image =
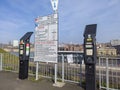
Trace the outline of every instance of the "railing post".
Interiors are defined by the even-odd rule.
[[[62,82],[64,82],[64,55],[62,53]]]
[[[2,71],[2,56],[3,56],[1,52],[0,57],[0,71]]]
[[[107,85],[107,90],[109,90],[109,67],[108,62],[108,58],[106,58],[106,85],[107,83],[106,87]]]
[[[39,66],[39,62],[36,62],[36,80],[38,80],[38,74]]]
[[[80,63],[80,86],[82,86],[82,63]],[[81,62],[82,62],[82,61],[81,60]]]
[[[55,73],[54,71],[55,75],[55,82],[54,82],[56,85],[57,81],[57,64],[55,64]]]
[[[100,58],[99,56],[99,87],[101,90],[101,69],[100,66],[101,68]]]

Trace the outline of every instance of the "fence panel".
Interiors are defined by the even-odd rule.
[[[120,90],[120,58],[116,57],[100,57],[99,66],[99,80],[100,88],[103,88],[107,90]],[[108,59],[108,63],[107,61]],[[108,64],[108,68],[107,66]],[[108,70],[108,74],[107,72]]]
[[[19,60],[18,56],[13,55],[9,53],[2,53],[2,68],[5,72],[6,71],[18,72],[19,67],[18,63],[19,65]]]
[[[58,80],[63,81],[63,79],[66,81],[78,83],[79,83],[81,78],[81,81],[84,80],[84,72],[83,70],[82,72],[82,67],[84,71],[84,64],[83,66],[82,64],[80,68],[80,65],[78,61],[79,61],[78,59],[77,61],[77,62],[72,63],[68,63],[66,56],[66,55],[63,56],[64,58],[62,58],[62,56],[63,55],[59,55],[59,60],[58,60],[59,62],[57,64],[58,67],[57,70],[58,68],[57,72],[57,76]],[[53,78],[54,80],[54,72],[55,68],[54,70],[55,64],[53,63],[45,63],[39,62],[38,71],[39,78],[40,77]],[[29,68],[30,74],[34,75],[36,70],[36,66],[35,63],[30,60]],[[72,58],[77,59],[79,58],[77,57],[79,56],[75,56]],[[79,77],[82,76],[83,76],[83,78]],[[65,62],[62,62],[62,59],[63,59],[63,61]],[[31,64],[34,63],[33,65]],[[60,59],[61,57],[61,61]],[[73,61],[75,61],[74,59]],[[64,64],[64,68],[63,66]],[[63,73],[64,71],[64,75]]]

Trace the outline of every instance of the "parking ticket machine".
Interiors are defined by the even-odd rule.
[[[96,61],[97,57],[96,50],[96,37],[95,39],[96,35],[96,32],[97,24],[93,24],[91,25],[87,25],[84,32],[84,55],[85,69],[86,84],[86,90],[96,90]]]
[[[27,79],[28,77],[28,69],[29,63],[30,49],[30,38],[33,32],[28,32],[20,39],[19,48],[19,79]]]

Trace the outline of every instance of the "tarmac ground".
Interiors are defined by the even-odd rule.
[[[65,83],[65,86],[61,87],[55,87],[53,86],[54,82],[53,84],[52,80],[43,78],[38,81],[37,81],[30,79],[32,77],[29,77],[29,79],[22,80],[18,79],[18,74],[12,72],[8,72],[0,71],[0,90],[85,90],[81,88],[78,84],[72,83]]]

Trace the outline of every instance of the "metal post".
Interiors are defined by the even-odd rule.
[[[0,71],[2,71],[2,52],[0,55]]]
[[[64,82],[64,55],[62,53],[62,82]]]
[[[77,57],[79,61],[80,65],[80,86],[82,86],[82,59],[80,55],[77,56]]]
[[[80,86],[82,86],[82,64],[80,62]]]
[[[55,64],[55,73],[54,71],[55,75],[55,82],[54,82],[56,85],[57,81],[57,64]]]
[[[109,73],[108,62],[108,58],[106,58],[106,82],[107,90],[109,90]]]
[[[36,62],[36,80],[38,80],[38,74],[39,66],[39,62]]]
[[[100,58],[99,56],[99,87],[101,90],[101,69],[100,66],[101,68]]]

